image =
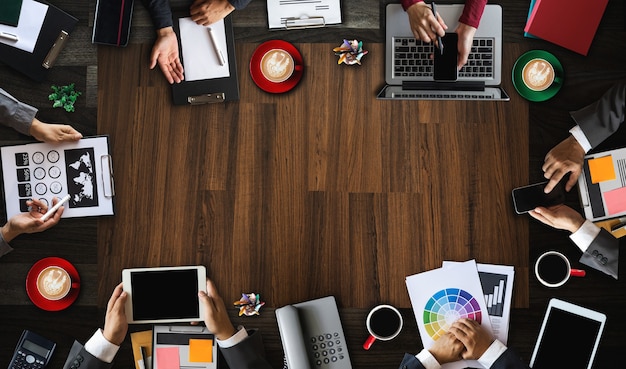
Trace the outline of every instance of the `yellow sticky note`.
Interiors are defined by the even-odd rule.
[[[589,167],[592,183],[597,183],[616,179],[616,176],[612,158],[611,155],[593,159],[588,160]]]
[[[189,362],[213,362],[213,340],[207,339],[189,339]]]

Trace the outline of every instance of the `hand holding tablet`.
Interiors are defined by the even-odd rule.
[[[180,266],[176,267],[131,268],[122,270],[122,279],[123,289],[128,295],[126,302],[126,315],[129,324],[158,323],[191,322],[204,321],[203,309],[201,309],[198,292],[202,291],[206,292],[206,268],[202,266]]]

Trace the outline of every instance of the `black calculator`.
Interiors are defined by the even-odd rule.
[[[12,359],[7,369],[42,369],[47,365],[56,347],[56,343],[37,334],[28,330],[24,330],[17,345]]]

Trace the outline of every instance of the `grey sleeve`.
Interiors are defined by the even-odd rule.
[[[1,257],[6,254],[13,250],[10,246],[4,239],[0,231],[0,257]]]
[[[31,106],[20,102],[4,90],[0,88],[0,123],[13,128],[19,132],[26,135],[30,135],[29,131],[33,120],[38,110]]]
[[[621,81],[612,86],[599,100],[579,110],[570,113],[571,116],[582,130],[592,147],[596,147],[618,129],[624,120],[625,116],[626,86],[626,81]]]

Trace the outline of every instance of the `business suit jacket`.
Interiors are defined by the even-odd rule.
[[[260,333],[255,330],[248,330],[248,337],[236,345],[226,349],[220,348],[221,351],[229,367],[233,369],[272,369],[268,362],[264,359],[264,349]],[[66,360],[63,369],[107,369],[112,367],[114,363],[107,363],[97,358],[85,350],[83,345],[75,341]]]
[[[616,131],[624,121],[626,113],[626,81],[620,81],[607,90],[599,100],[579,110],[570,113],[587,138],[592,147],[597,146]],[[613,276],[616,280],[618,277],[618,261],[619,241],[603,228],[584,253],[579,262]]]
[[[153,22],[154,27],[157,29],[173,26],[172,13],[170,6],[169,0],[142,0],[143,4],[148,10]],[[228,0],[231,5],[237,10],[240,10],[246,7],[251,0]],[[190,1],[191,6],[192,1]]]
[[[0,124],[2,124],[13,128],[19,132],[29,136],[29,132],[32,122],[38,110],[31,106],[20,102],[4,90],[0,88]]]
[[[529,369],[528,365],[524,364],[514,350],[507,348],[497,360],[493,364],[490,369]],[[400,365],[399,369],[425,369],[422,363],[413,355],[412,355],[406,353]]]

